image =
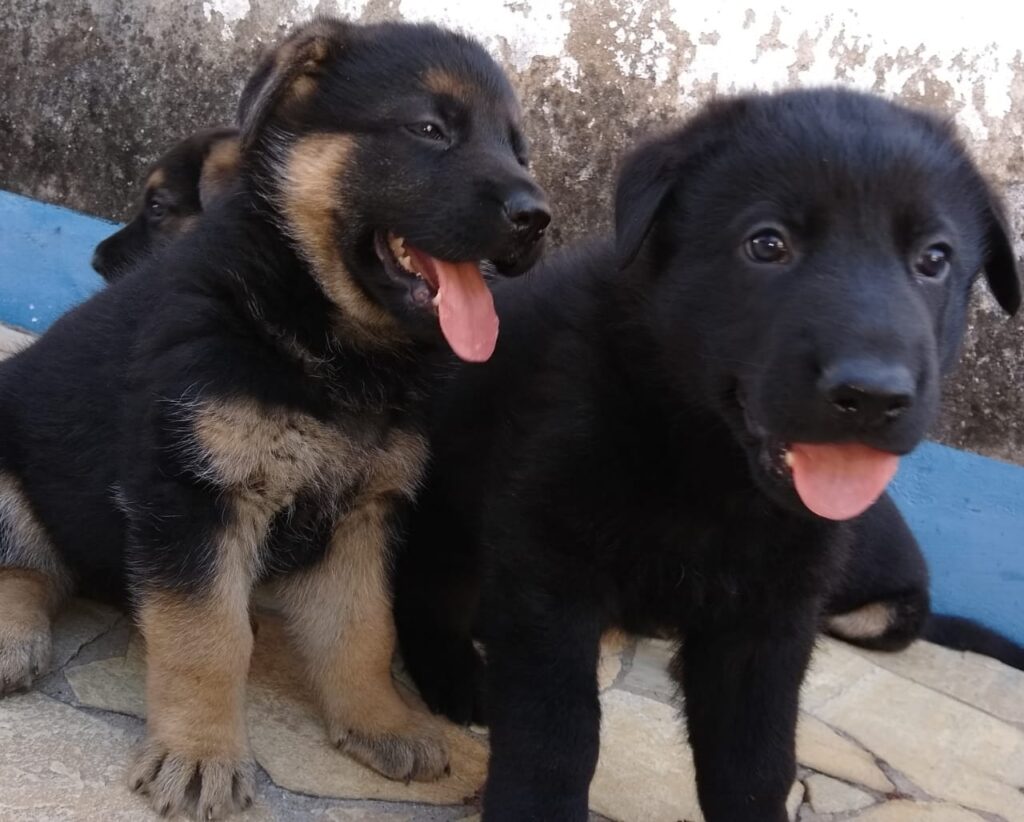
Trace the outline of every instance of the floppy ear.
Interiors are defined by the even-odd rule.
[[[240,159],[237,133],[233,130],[225,130],[210,145],[201,167],[198,184],[199,197],[201,208],[205,211],[214,200],[228,189],[237,176]]]
[[[238,114],[241,148],[243,152],[250,147],[272,113],[290,100],[312,92],[325,63],[343,49],[351,27],[342,21],[327,19],[315,19],[297,29],[278,46],[265,56],[245,86],[240,99]]]
[[[620,168],[615,199],[616,252],[620,269],[624,269],[635,260],[671,190],[679,184],[686,170],[730,141],[737,123],[741,122],[751,102],[751,97],[735,97],[726,100],[712,101],[682,127],[647,141],[626,157]]]
[[[984,274],[990,290],[999,304],[1008,315],[1014,315],[1019,308],[1022,299],[1020,277],[1018,271],[1016,257],[1009,233],[1007,220],[997,202],[990,201],[986,216],[988,227],[986,238],[987,248],[984,263]]]
[[[675,179],[678,151],[675,145],[682,136],[678,132],[648,141],[629,154],[621,165],[615,195],[615,221],[616,253],[620,270],[628,267],[636,258]]]

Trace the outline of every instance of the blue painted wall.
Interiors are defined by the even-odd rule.
[[[118,228],[115,224],[9,193],[0,191],[0,320],[33,331],[41,332],[68,308],[82,301],[103,286],[103,280],[91,269],[90,262],[94,245]]]
[[[1024,644],[1024,469],[929,442],[903,461],[891,491],[924,549],[931,569],[935,610],[980,619]],[[42,332],[58,315],[102,287],[103,280],[90,269],[89,262],[94,246],[117,228],[114,224],[0,191],[0,320]]]
[[[934,611],[974,617],[1024,643],[1024,468],[928,442],[904,460],[890,490],[925,552],[930,566]]]

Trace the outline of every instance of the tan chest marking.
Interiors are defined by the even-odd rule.
[[[239,502],[254,505],[270,514],[288,506],[301,491],[314,490],[330,496],[355,493],[370,498],[392,493],[412,497],[420,480],[427,454],[426,442],[420,435],[400,429],[388,430],[377,443],[354,441],[344,430],[297,412],[269,410],[247,400],[227,403],[206,403],[197,409],[194,420],[199,474],[235,495]]]

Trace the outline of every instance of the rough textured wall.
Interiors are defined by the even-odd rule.
[[[635,137],[685,114],[716,93],[793,84],[844,83],[936,108],[955,116],[987,172],[1001,187],[1010,205],[1019,248],[1024,238],[1024,62],[1019,46],[1024,14],[1001,0],[981,0],[922,11],[916,3],[861,1],[856,10],[805,0],[770,3],[701,3],[690,0],[321,0],[3,0],[0,40],[0,186],[116,219],[127,214],[146,165],[167,145],[195,128],[231,121],[237,94],[258,52],[290,24],[318,11],[338,12],[356,19],[428,19],[454,26],[481,38],[513,74],[526,108],[537,173],[550,192],[556,211],[555,241],[566,241],[608,223],[610,182],[618,155]],[[948,392],[947,413],[938,433],[946,442],[1024,463],[1024,361],[1020,356],[1023,322],[1004,323],[987,296],[975,300],[966,361]]]

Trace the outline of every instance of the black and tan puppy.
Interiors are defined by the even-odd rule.
[[[242,708],[252,640],[248,614],[251,588],[259,581],[272,581],[334,744],[390,778],[436,779],[447,769],[447,750],[434,719],[408,709],[389,678],[394,635],[388,579],[389,553],[398,510],[417,490],[427,451],[422,411],[431,387],[431,355],[448,345],[466,359],[484,360],[494,346],[498,320],[478,266],[486,259],[500,272],[517,273],[534,261],[549,217],[541,193],[527,172],[518,105],[504,74],[477,43],[435,27],[393,24],[363,27],[322,19],[298,29],[268,56],[248,83],[240,108],[240,176],[230,196],[220,197],[185,236],[63,318],[33,346],[0,367],[0,691],[23,687],[46,664],[52,612],[69,591],[130,591],[147,649],[147,737],[129,777],[160,812],[177,811],[197,798],[200,818],[216,818],[250,802],[254,777]]]
[[[193,226],[202,210],[210,206],[213,200],[232,186],[237,176],[239,158],[237,129],[221,128],[202,131],[178,143],[160,157],[148,171],[138,211],[124,227],[97,245],[92,260],[92,267],[109,282],[119,279],[131,268]]]
[[[680,640],[672,671],[683,696],[702,809],[709,822],[782,822],[795,771],[795,731],[799,692],[831,588],[842,573],[853,537],[849,523],[881,495],[900,457],[918,444],[938,410],[940,380],[957,359],[971,284],[982,269],[999,303],[1012,314],[1021,302],[1015,259],[995,198],[946,124],[878,98],[845,91],[803,91],[718,101],[683,127],[639,148],[623,165],[616,192],[616,235],[553,258],[523,279],[495,289],[505,323],[497,356],[485,367],[459,367],[440,401],[432,427],[432,463],[398,576],[397,614],[404,661],[428,699],[468,716],[481,663],[470,640],[474,628],[486,645],[485,702],[491,729],[491,758],[483,811],[485,820],[586,820],[589,783],[598,758],[600,710],[596,675],[600,637],[611,626]]]

